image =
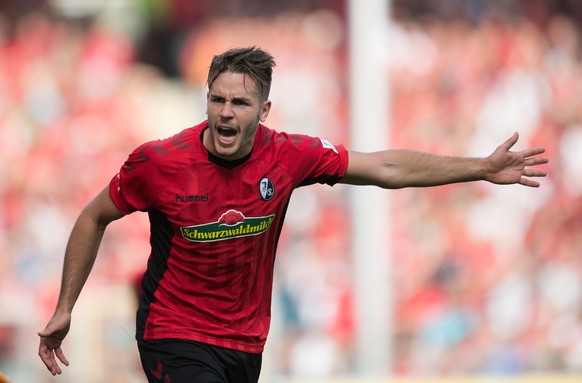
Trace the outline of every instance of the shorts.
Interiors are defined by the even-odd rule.
[[[262,355],[224,348],[193,341],[174,339],[164,339],[162,340],[144,341],[138,340],[138,348],[142,365],[149,383],[257,383],[259,378],[262,361]]]

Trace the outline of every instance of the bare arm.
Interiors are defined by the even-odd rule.
[[[375,185],[383,188],[392,189],[408,187],[422,187],[435,186],[453,183],[484,180],[497,184],[510,184],[517,183],[531,187],[537,187],[541,184],[530,177],[544,177],[546,173],[531,166],[548,163],[548,159],[537,155],[544,153],[544,148],[536,148],[515,152],[509,151],[517,141],[519,137],[516,132],[512,137],[499,146],[490,156],[483,158],[457,157],[445,156],[407,150],[389,150],[371,153],[349,152],[349,163],[346,175],[340,182],[348,184],[361,185]]]
[[[75,304],[94,264],[101,241],[106,228],[109,223],[124,216],[113,203],[106,186],[84,209],[78,218],[72,231],[66,248],[60,294],[54,314],[44,330],[38,333],[40,337],[39,356],[53,375],[60,374],[61,370],[54,356],[67,366],[68,362],[63,353],[61,347],[62,341],[69,331],[72,311]]]

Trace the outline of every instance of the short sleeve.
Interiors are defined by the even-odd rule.
[[[129,214],[135,211],[143,211],[147,210],[155,205],[155,197],[152,192],[155,188],[153,183],[156,178],[156,168],[149,152],[151,144],[144,144],[131,153],[126,161],[121,168],[119,173],[111,179],[109,187],[109,194],[119,210],[125,214]]]
[[[343,145],[335,145],[328,141],[320,138],[303,135],[288,135],[288,143],[285,155],[288,169],[296,181],[297,186],[304,186],[316,183],[327,184],[332,186],[338,182],[346,173],[348,165],[348,152]]]

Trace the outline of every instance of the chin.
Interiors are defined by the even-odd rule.
[[[237,150],[233,148],[234,149],[217,149],[216,152],[217,157],[227,160],[232,160],[238,158],[239,155]]]

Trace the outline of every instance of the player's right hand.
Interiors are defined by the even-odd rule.
[[[59,314],[55,313],[44,330],[38,333],[40,337],[39,351],[38,353],[41,359],[53,376],[62,373],[62,371],[57,361],[57,359],[64,365],[68,367],[69,363],[61,349],[61,345],[70,328],[71,318],[70,314]]]

